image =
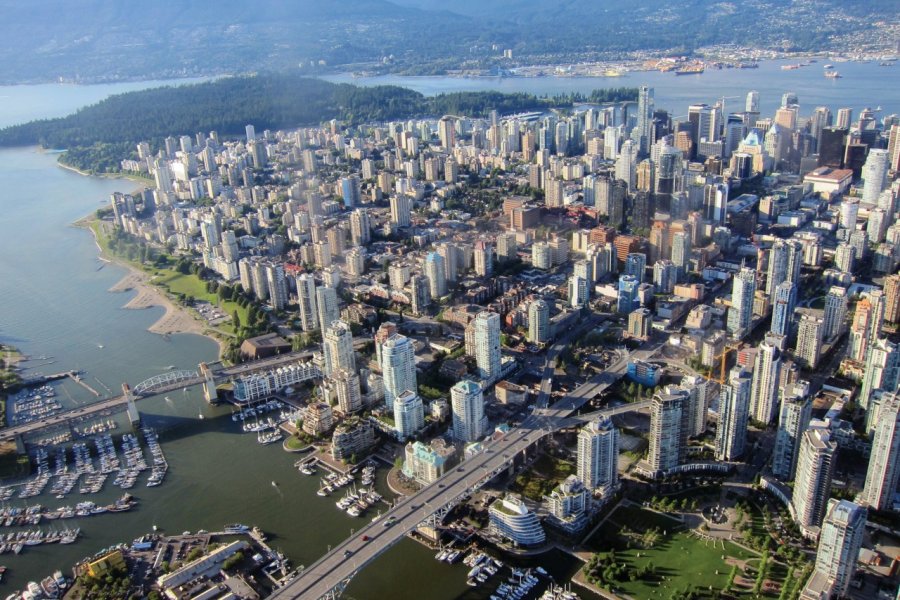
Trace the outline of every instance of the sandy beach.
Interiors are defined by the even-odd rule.
[[[219,347],[219,356],[221,357],[225,348],[224,342],[209,333],[205,323],[198,315],[192,314],[190,310],[177,304],[162,291],[151,283],[149,275],[129,264],[103,253],[98,242],[98,250],[101,250],[101,258],[127,268],[127,274],[107,291],[114,293],[119,293],[134,290],[138,293],[122,307],[128,309],[145,309],[153,306],[164,307],[165,313],[147,329],[151,332],[161,335],[188,333],[205,336],[217,343]],[[84,218],[74,224],[93,231],[89,225],[90,218]]]

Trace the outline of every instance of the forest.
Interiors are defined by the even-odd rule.
[[[637,90],[633,88],[598,90],[588,95],[537,96],[523,93],[475,92],[451,93],[428,97],[409,89],[393,86],[362,87],[285,74],[262,74],[254,76],[224,78],[199,84],[161,87],[115,95],[63,118],[40,120],[0,130],[0,146],[40,145],[46,148],[67,149],[61,161],[88,172],[117,172],[119,160],[132,156],[136,143],[147,140],[155,148],[168,136],[192,135],[199,131],[215,130],[225,137],[243,135],[245,124],[253,124],[258,131],[313,125],[336,118],[350,125],[447,114],[485,116],[495,109],[502,115],[526,111],[571,107],[574,102],[610,102],[636,99]]]

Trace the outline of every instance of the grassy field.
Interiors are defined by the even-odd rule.
[[[514,482],[510,483],[510,490],[536,501],[540,501],[544,495],[550,494],[555,486],[575,472],[575,465],[542,453],[535,461],[531,469],[517,476]]]
[[[586,545],[593,550],[600,552],[616,551],[616,560],[625,562],[629,568],[639,569],[649,564],[655,566],[655,576],[631,581],[627,578],[616,583],[616,591],[638,599],[669,598],[674,591],[694,588],[705,597],[712,597],[712,590],[722,590],[727,583],[732,566],[725,559],[745,560],[755,558],[755,554],[726,541],[723,549],[721,542],[705,542],[682,530],[681,523],[668,517],[636,507],[618,507],[605,524],[588,540]],[[656,528],[662,533],[652,547],[636,548],[618,533],[626,526],[633,531],[643,532]]]
[[[171,269],[154,269],[150,271],[154,276],[152,283],[161,286],[173,294],[183,294],[199,300],[208,302],[219,307],[230,316],[237,311],[241,324],[247,324],[249,320],[248,315],[248,309],[240,306],[237,302],[221,300],[216,293],[211,293],[207,291],[205,282],[193,274],[183,274]],[[235,328],[232,323],[222,323],[216,327],[229,334],[236,334]]]

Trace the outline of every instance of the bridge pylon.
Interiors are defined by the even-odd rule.
[[[133,427],[137,427],[140,423],[141,418],[135,402],[135,397],[128,383],[123,383],[122,388],[123,394],[126,400],[127,408],[127,414],[130,422]]]
[[[199,366],[200,373],[204,379],[203,389],[205,398],[208,403],[213,404],[218,403],[218,398],[215,379],[212,371],[206,363],[200,363]]]

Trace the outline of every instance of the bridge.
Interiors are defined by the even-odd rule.
[[[646,359],[662,344],[658,342],[635,353],[622,355],[606,369],[551,406],[537,404],[531,415],[501,439],[488,444],[483,452],[471,458],[436,481],[402,500],[376,522],[367,524],[271,595],[276,600],[294,599],[315,600],[338,597],[355,574],[421,524],[435,518],[434,514],[445,514],[449,507],[508,468],[514,457],[548,435],[562,428],[576,425],[601,415],[609,416],[648,408],[650,401],[621,406],[576,417],[571,416],[592,399],[618,381],[625,373],[629,361],[635,358]],[[548,363],[574,336],[575,332],[570,332],[547,353]]]
[[[138,384],[133,391],[135,395],[139,396],[152,395],[162,393],[183,387],[187,387],[203,381],[197,371],[178,370],[180,371],[171,371],[158,375],[152,377]]]

